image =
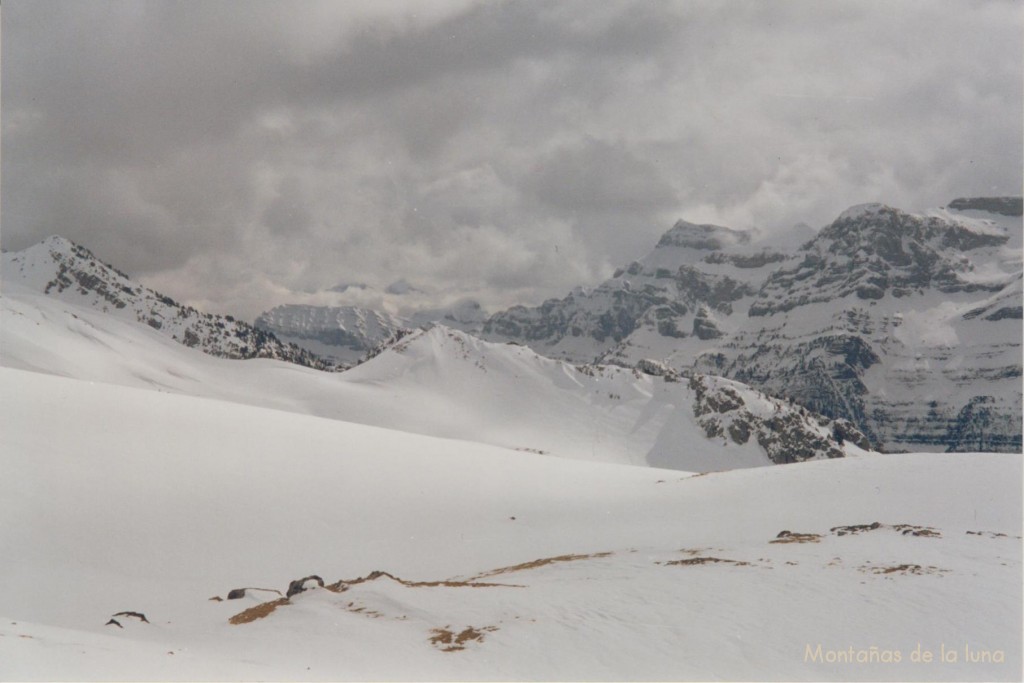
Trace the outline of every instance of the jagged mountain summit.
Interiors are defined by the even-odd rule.
[[[3,253],[2,272],[5,295],[13,288],[25,287],[82,307],[95,309],[122,319],[144,324],[173,340],[211,355],[231,359],[271,358],[321,370],[334,370],[334,364],[302,348],[281,341],[272,334],[229,316],[204,313],[133,281],[124,273],[101,261],[86,248],[60,236],[52,236],[22,251]]]
[[[848,419],[884,450],[1021,450],[1021,202],[1019,198],[958,199],[947,207],[918,216],[876,203],[852,207],[796,250],[774,249],[745,232],[679,221],[659,242],[652,254],[624,268],[594,290],[579,289],[534,308],[516,307],[490,317],[483,329],[484,338],[524,342],[544,354],[577,362],[605,362],[631,366],[648,357],[673,367],[734,378],[828,416]]]

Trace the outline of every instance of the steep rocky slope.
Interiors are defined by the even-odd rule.
[[[205,313],[179,303],[130,279],[126,274],[102,262],[87,249],[59,236],[52,236],[23,251],[3,253],[2,274],[4,285],[22,286],[83,307],[93,308],[120,318],[144,324],[177,342],[215,356],[232,359],[272,358],[322,370],[334,369],[334,364],[294,345],[281,342],[273,335],[232,317]]]
[[[851,208],[799,248],[784,250],[759,243],[748,233],[681,222],[666,233],[653,252],[593,290],[579,290],[535,308],[517,307],[493,316],[483,328],[486,338],[519,340],[543,353],[577,362],[597,361],[632,366],[646,357],[662,360],[672,367],[734,378],[828,416],[850,420],[878,446],[889,450],[1021,450],[1021,200],[1014,198],[958,199],[948,207],[917,216],[876,203]]]
[[[661,347],[674,349],[678,353],[696,353],[705,347],[705,343],[732,333],[771,268],[790,259],[789,255],[753,240],[751,234],[714,225],[700,225],[679,221],[660,241],[651,254],[617,271],[612,278],[592,290],[578,288],[564,298],[548,300],[538,307],[517,306],[492,316],[482,328],[483,338],[524,342],[546,355],[578,362],[616,359],[606,354],[618,344],[646,335],[662,340]],[[637,350],[653,350],[653,357],[665,357],[662,348],[637,345]],[[631,365],[644,353],[626,362]]]

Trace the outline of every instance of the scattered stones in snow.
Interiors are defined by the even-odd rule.
[[[748,562],[708,556],[690,558],[657,563],[667,566],[679,565],[680,566],[686,566],[723,563],[738,566],[750,566],[751,563]]]
[[[952,570],[943,569],[933,566],[923,566],[916,564],[905,563],[905,564],[886,566],[874,566],[864,565],[858,568],[860,571],[878,575],[890,575],[895,574],[910,575],[941,574],[948,573]]]
[[[452,587],[456,588],[467,587],[485,587],[524,588],[522,585],[480,582],[474,580],[408,581],[384,571],[376,570],[366,576],[350,580],[340,580],[327,586],[321,577],[314,575],[292,581],[286,596],[272,601],[261,603],[230,617],[229,623],[236,625],[248,623],[265,617],[272,613],[280,606],[292,604],[290,598],[309,589],[309,582],[314,581],[320,587],[334,593],[346,592],[351,586],[384,578],[394,581],[408,587]],[[373,617],[383,617],[383,614],[349,602],[344,608],[349,611]],[[265,589],[249,588],[235,590],[273,590]],[[550,562],[559,558],[549,558]],[[610,553],[596,555],[602,556]]]
[[[863,532],[872,531],[884,528],[889,528],[899,532],[903,535],[910,535],[920,537],[941,537],[941,533],[937,530],[931,527],[905,524],[885,525],[878,522],[868,524],[832,527],[830,531],[838,536],[851,535],[855,535]]]
[[[821,535],[812,533],[797,533],[786,530],[782,530],[770,543],[774,544],[793,543],[818,543],[821,539]]]
[[[834,527],[829,530],[839,536],[850,534],[857,534],[866,531],[879,529],[882,525],[878,522],[873,522],[875,523],[868,524],[841,526]]]
[[[290,598],[311,588],[310,582],[315,582],[316,585],[334,593],[346,592],[351,586],[384,578],[394,581],[408,587],[451,587],[455,588],[468,587],[489,587],[522,588],[522,585],[481,582],[473,580],[415,581],[405,580],[383,571],[375,570],[364,577],[348,580],[341,580],[326,586],[321,576],[311,575],[291,582],[286,596],[276,600],[259,604],[231,617],[228,622],[235,625],[251,622],[268,616],[279,606],[291,604]],[[349,603],[347,610],[373,616],[382,616],[381,614],[366,610]],[[272,589],[246,588],[233,591],[265,590],[280,593]],[[233,599],[229,593],[229,599]]]
[[[903,524],[898,524],[891,527],[905,535],[932,537],[941,537],[941,535],[935,528]]]
[[[319,587],[324,587],[324,582],[322,578],[316,575],[311,575],[301,579],[293,580],[289,585],[286,595],[289,598],[296,594],[303,592],[310,588],[307,583],[314,580]]]
[[[466,580],[420,581],[413,581],[405,580],[383,571],[375,570],[366,576],[350,580],[340,580],[325,587],[333,592],[343,592],[348,590],[351,586],[383,578],[389,579],[408,587],[506,587],[521,588],[521,585],[484,582],[478,582],[477,579],[491,574],[482,575]]]
[[[130,617],[138,619],[145,623],[150,623],[144,614],[139,612],[131,611],[123,611],[123,612],[114,613],[113,617]]]
[[[354,602],[350,602],[345,606],[345,610],[355,613],[361,614],[368,617],[375,618],[380,618],[385,616],[384,614],[378,611],[369,609],[362,605],[359,605]]]
[[[258,591],[271,592],[283,597],[280,591],[273,589],[253,587],[231,589],[227,595],[227,599],[230,600],[239,599],[245,597],[248,591]],[[319,577],[313,576],[303,580],[314,579]],[[322,579],[320,585],[323,586]],[[293,593],[289,593],[290,596]]]
[[[120,621],[115,617],[128,617],[137,619],[142,622],[146,623],[150,623],[143,613],[132,611],[123,611],[114,614],[105,625],[113,625],[123,629],[124,627]]]
[[[1020,536],[1010,536],[1004,533],[987,531],[969,531],[971,530],[965,532],[968,535],[988,536],[990,538],[1011,538],[1020,539]]]

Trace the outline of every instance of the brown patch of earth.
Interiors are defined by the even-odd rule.
[[[250,623],[258,619],[262,619],[275,611],[277,607],[284,605],[291,604],[289,598],[280,598],[280,599],[260,604],[247,609],[229,618],[229,623],[236,625]]]
[[[485,578],[502,574],[532,569],[556,563],[607,557],[614,553],[608,552],[601,552],[590,554],[572,554],[539,559],[519,564],[501,568],[482,573],[473,577],[468,581],[474,581],[478,579]]]
[[[450,652],[464,650],[468,642],[483,642],[486,632],[492,632],[499,629],[495,626],[487,626],[479,629],[468,627],[456,634],[448,627],[431,629],[432,636],[428,641],[443,652]]]

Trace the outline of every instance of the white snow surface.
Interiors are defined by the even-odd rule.
[[[1020,680],[1021,671],[1021,458],[1002,454],[925,454],[875,455],[693,476],[677,472],[547,457],[463,441],[447,440],[226,402],[0,368],[0,549],[0,678],[7,680],[763,680]],[[316,573],[328,583],[365,576],[374,569],[396,577],[303,592],[251,623],[230,624],[229,618],[267,599],[267,594],[215,602],[233,588],[253,586],[284,591],[290,581]],[[958,653],[956,661],[912,662],[918,645],[938,659],[941,647]],[[149,624],[121,615],[122,628],[103,624],[122,610],[144,613]],[[782,531],[807,534],[805,542],[773,543]],[[833,527],[875,523],[880,527],[843,534]],[[926,535],[902,534],[899,523],[929,528]]]
[[[489,344],[441,326],[417,333],[367,363],[344,373],[325,373],[273,360],[226,361],[183,346],[134,321],[60,300],[5,278],[0,304],[0,623],[0,680],[1021,680],[1022,466],[1020,454],[873,454],[771,467],[758,447],[706,439],[693,418],[689,387],[621,368],[576,368],[515,346]],[[979,303],[955,296],[922,299],[908,316],[889,311],[891,328],[917,341],[907,364],[959,361],[929,355],[930,344],[975,344],[976,329],[964,322]],[[713,380],[740,393],[752,414],[772,415],[774,402],[734,381]],[[291,581],[315,574],[332,587],[307,590],[272,608]],[[984,302],[985,311],[1020,302],[1009,289]],[[262,587],[237,600],[213,601],[240,587]],[[235,624],[229,619],[259,605],[264,616]],[[787,314],[796,335],[809,311]],[[148,623],[116,613],[145,613]]]
[[[541,357],[527,347],[490,343],[442,326],[416,332],[394,348],[344,373],[326,373],[274,360],[239,361],[212,357],[174,342],[148,328],[8,283],[0,300],[0,365],[82,379],[227,400],[434,436],[467,440],[520,450],[593,461],[666,467],[687,471],[704,471],[768,465],[772,463],[753,439],[742,446],[726,439],[708,440],[693,415],[694,392],[683,382],[671,382],[619,367],[594,367],[583,371],[569,364]]]

